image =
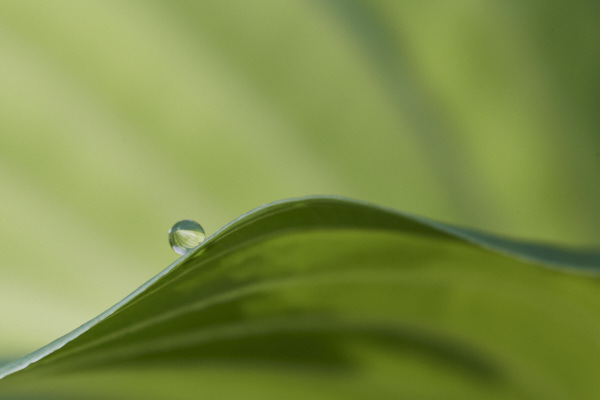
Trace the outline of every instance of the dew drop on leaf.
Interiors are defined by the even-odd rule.
[[[205,240],[205,234],[204,230],[200,224],[192,220],[181,220],[173,225],[169,231],[169,243],[175,252],[181,255],[185,255],[195,248]]]

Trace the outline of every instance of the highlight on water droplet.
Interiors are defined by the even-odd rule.
[[[174,224],[169,231],[169,242],[173,250],[180,255],[185,255],[191,251],[204,241],[205,237],[205,232],[201,225],[195,221],[185,219],[187,220],[182,220]]]

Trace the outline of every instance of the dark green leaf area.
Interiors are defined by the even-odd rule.
[[[594,312],[599,310],[595,280],[539,268],[464,243],[387,231],[332,229],[292,233],[262,240],[226,253],[208,248],[202,254],[191,258],[138,298],[92,329],[28,368],[30,374],[110,376],[113,369],[128,374],[141,369],[198,371],[199,377],[184,384],[191,390],[204,381],[199,372],[217,367],[225,383],[239,371],[277,371],[274,378],[300,376],[299,382],[327,376],[334,382],[351,382],[366,392],[387,387],[387,395],[415,391],[441,397],[472,393],[502,394],[525,398],[542,393],[551,396],[562,393],[592,393],[599,388],[592,378],[594,366],[600,366]],[[257,394],[277,393],[276,384],[259,389]],[[239,383],[251,392],[257,389],[253,383]],[[443,382],[439,388],[431,387],[430,382]]]

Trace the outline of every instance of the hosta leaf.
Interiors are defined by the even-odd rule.
[[[596,276],[600,271],[600,254],[588,251],[575,251],[511,241],[450,226],[355,201],[331,197],[312,197],[274,203],[247,213],[219,231],[193,252],[183,257],[106,312],[71,333],[32,354],[1,368],[0,398],[170,399],[175,398],[482,398],[591,398],[600,395],[600,384],[595,377],[600,367],[599,300]]]

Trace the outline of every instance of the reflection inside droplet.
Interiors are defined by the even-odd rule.
[[[200,224],[192,220],[181,220],[172,226],[169,232],[169,243],[175,252],[181,255],[185,255],[195,248],[205,240],[205,234],[204,230]]]

